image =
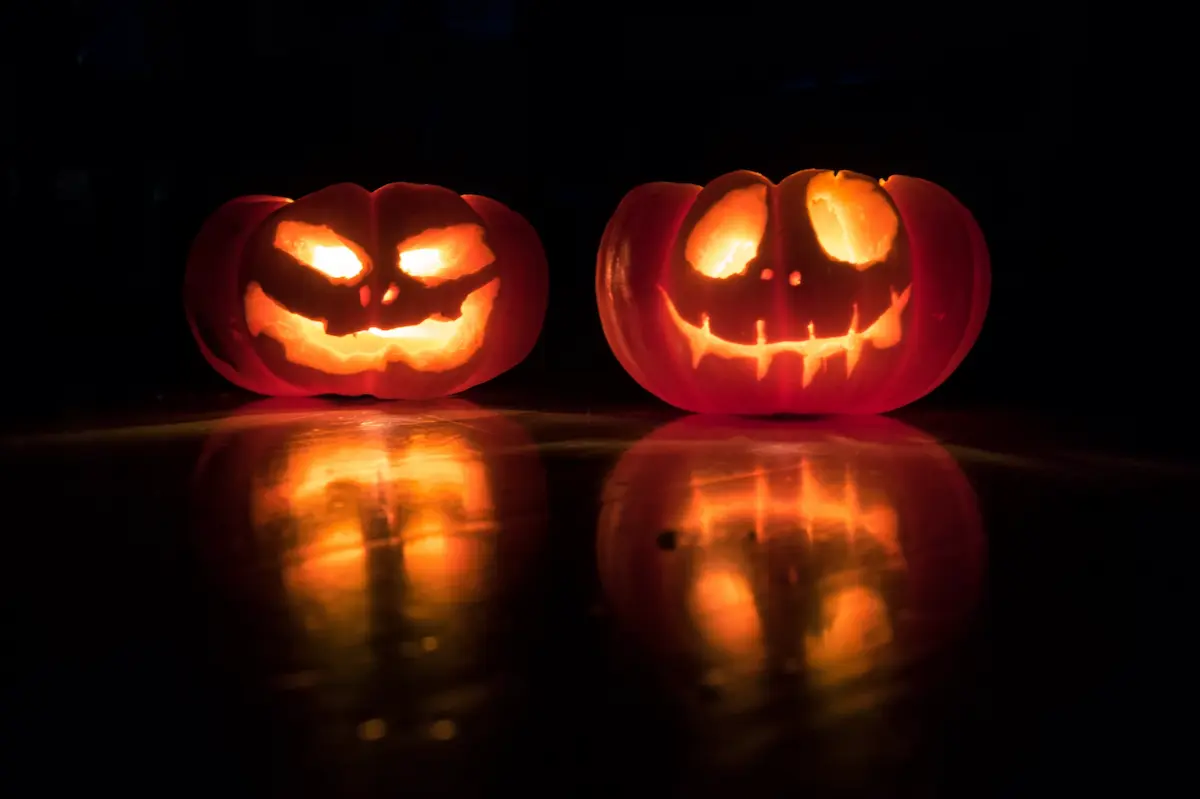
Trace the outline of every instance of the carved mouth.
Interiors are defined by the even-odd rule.
[[[248,285],[244,302],[247,325],[252,336],[266,335],[282,345],[288,362],[317,369],[328,374],[346,375],[369,371],[385,371],[390,363],[403,363],[419,371],[444,372],[465,364],[483,344],[488,320],[499,286],[498,277],[465,296],[457,319],[428,318],[414,325],[386,329],[374,328],[339,336],[326,333],[325,320],[311,319],[290,311],[268,295],[256,281]]]
[[[756,379],[761,380],[767,375],[775,354],[792,353],[802,356],[804,360],[802,386],[807,388],[828,357],[845,353],[847,378],[851,375],[867,342],[877,349],[886,349],[900,342],[903,334],[901,316],[910,298],[911,285],[898,294],[892,289],[890,306],[865,330],[858,332],[859,319],[856,306],[847,334],[834,337],[816,338],[811,322],[809,326],[810,338],[802,340],[771,342],[767,340],[765,319],[756,321],[757,341],[751,344],[732,342],[711,333],[709,314],[702,315],[699,327],[682,318],[664,287],[659,286],[669,315],[680,333],[686,338],[691,351],[693,369],[708,355],[726,359],[741,358],[753,359],[756,364]]]

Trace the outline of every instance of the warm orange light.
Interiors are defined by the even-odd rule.
[[[869,181],[832,172],[824,172],[813,177],[807,185],[807,211],[819,244],[829,257],[851,265],[861,271],[887,258],[899,228],[899,216],[878,185]]]
[[[405,544],[403,550],[406,574],[415,599],[426,605],[439,606],[474,601],[479,597],[480,582],[479,575],[484,571],[490,550],[480,540],[440,536],[429,537]]]
[[[671,669],[682,659],[697,670],[726,706],[773,701],[763,688],[794,677],[805,686],[840,681],[869,671],[875,677],[923,652],[965,621],[977,597],[983,543],[975,497],[948,452],[916,430],[882,417],[800,422],[695,415],[660,428],[629,449],[606,480],[596,545],[599,578],[617,620],[665,657]],[[838,709],[860,709],[880,698],[874,680],[862,691],[830,695]]]
[[[407,588],[402,604],[414,615],[429,614],[429,609],[478,600],[488,588],[487,571],[496,524],[494,500],[481,453],[468,441],[456,433],[416,432],[366,420],[363,424],[326,433],[324,437],[297,436],[290,441],[279,470],[256,485],[253,496],[254,523],[260,530],[282,525],[292,543],[284,579],[308,626],[360,638],[366,632],[369,585],[366,556],[374,547],[391,547]]]
[[[484,228],[474,224],[461,224],[448,227],[428,230],[405,240],[398,245],[398,265],[400,270],[430,286],[475,273],[494,262],[495,256],[485,242]]]
[[[878,593],[860,585],[852,585],[837,590],[822,598],[822,630],[806,637],[806,660],[813,669],[827,679],[838,681],[858,676],[870,670],[880,649],[891,642],[893,634],[885,603]]]
[[[747,471],[697,470],[691,475],[690,500],[679,522],[680,529],[695,532],[700,546],[719,541],[730,533],[739,535],[751,529],[757,541],[767,541],[775,535],[791,536],[799,529],[811,540],[834,533],[851,541],[864,535],[892,558],[900,558],[897,515],[890,504],[878,499],[868,500],[861,497],[856,476],[848,470],[838,470],[835,480],[815,457],[801,452],[784,450],[765,464]]]
[[[679,313],[666,290],[660,287],[669,316],[678,332],[685,338],[691,351],[693,368],[697,367],[703,358],[710,355],[725,359],[744,358],[756,361],[756,379],[761,380],[767,375],[774,357],[784,353],[793,353],[804,357],[802,386],[807,387],[829,357],[844,354],[847,378],[853,373],[866,343],[877,349],[889,348],[900,342],[903,335],[901,316],[910,299],[911,286],[898,293],[892,290],[890,306],[864,331],[858,332],[859,319],[856,306],[847,334],[834,337],[816,338],[811,322],[809,326],[810,337],[804,340],[769,342],[764,318],[757,320],[757,341],[751,345],[728,341],[712,333],[708,314],[704,314],[699,328],[685,320]]]
[[[749,468],[730,470],[727,465],[697,466],[690,473],[690,495],[672,526],[690,539],[700,564],[690,584],[690,608],[694,622],[711,646],[725,653],[751,655],[761,643],[763,630],[752,584],[744,569],[727,555],[752,531],[757,546],[770,546],[772,541],[791,542],[798,536],[812,544],[835,542],[846,544],[843,563],[834,563],[832,572],[800,590],[816,590],[822,613],[820,629],[804,635],[806,656],[810,666],[826,678],[839,680],[865,672],[876,662],[877,651],[892,640],[886,605],[880,594],[864,585],[873,578],[860,559],[861,553],[879,552],[881,568],[905,568],[896,510],[886,495],[863,488],[860,476],[848,466],[829,458],[812,445],[780,446],[755,455]]]
[[[274,246],[290,255],[302,264],[320,273],[334,282],[350,282],[357,278],[365,271],[368,260],[358,245],[343,238],[327,226],[287,220],[280,223],[276,229]]]
[[[693,584],[690,598],[692,614],[698,629],[710,647],[723,654],[739,660],[755,660],[762,655],[762,636],[761,623],[749,582],[743,572],[731,564],[717,562],[703,566]]]
[[[768,213],[766,186],[754,185],[744,188],[732,190],[715,203],[694,227],[686,243],[685,258],[697,272],[710,278],[724,279],[745,273],[750,262],[756,257],[765,231]]]
[[[328,335],[322,319],[311,319],[291,311],[267,294],[258,282],[248,283],[244,301],[247,324],[251,335],[267,335],[283,345],[285,356],[292,363],[310,367],[331,375],[349,375],[369,371],[385,371],[390,363],[404,363],[419,371],[444,372],[465,364],[484,344],[488,319],[500,287],[497,277],[466,295],[456,320],[435,316],[408,326],[389,328],[374,327],[341,336]],[[484,228],[472,223],[424,231],[399,244],[399,268],[429,286],[477,272],[494,261],[494,255],[484,242]],[[366,257],[354,243],[341,238],[328,227],[284,220],[276,229],[275,246],[336,282],[351,282],[365,271]],[[380,299],[385,306],[397,299],[399,289],[391,283]],[[362,286],[359,297],[364,307],[370,302],[370,288]]]
[[[255,281],[248,285],[245,297],[245,311],[248,328],[252,335],[265,334],[281,343],[290,362],[318,369],[328,374],[347,375],[373,370],[384,371],[390,363],[403,363],[421,371],[442,372],[464,365],[484,343],[488,319],[499,290],[500,278],[494,279],[468,294],[461,304],[459,319],[429,318],[411,326],[386,329],[374,328],[341,336],[328,335],[323,321],[310,319],[290,311],[273,299]]]

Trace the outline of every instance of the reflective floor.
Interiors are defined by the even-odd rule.
[[[0,455],[10,476],[8,580],[13,699],[6,717],[19,720],[17,761],[55,755],[62,770],[37,768],[39,785],[78,780],[135,795],[174,795],[181,788],[258,796],[527,795],[686,795],[951,796],[1022,793],[1060,778],[1079,785],[1071,757],[1090,762],[1114,673],[1095,660],[1094,644],[1121,592],[1085,580],[1111,531],[1153,524],[1166,505],[1148,500],[1195,478],[1181,465],[1078,447],[1064,449],[1021,421],[945,415],[912,420],[748,421],[656,414],[545,414],[489,410],[458,401],[422,407],[263,401],[211,418],[10,439]]]

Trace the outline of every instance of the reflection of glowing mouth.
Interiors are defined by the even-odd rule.
[[[414,325],[385,329],[373,328],[341,336],[330,335],[325,330],[325,321],[308,318],[290,311],[272,298],[255,281],[248,285],[245,300],[246,321],[251,334],[256,336],[264,333],[284,346],[286,360],[293,363],[318,369],[328,374],[348,375],[371,370],[384,371],[390,363],[402,362],[419,371],[443,372],[465,364],[482,345],[489,315],[499,288],[500,279],[496,278],[465,296],[458,319],[428,318]]]
[[[901,293],[891,292],[891,305],[865,331],[857,332],[859,320],[856,305],[848,332],[840,337],[817,338],[810,322],[808,340],[767,342],[765,320],[757,320],[757,339],[755,344],[744,344],[728,341],[711,332],[709,315],[702,315],[702,324],[698,327],[683,319],[665,289],[660,286],[667,309],[676,327],[687,340],[692,354],[692,365],[695,369],[707,354],[726,359],[747,358],[756,361],[756,377],[759,381],[765,377],[776,354],[795,353],[804,358],[802,385],[807,388],[828,357],[845,352],[847,378],[853,372],[865,343],[870,342],[875,348],[884,349],[898,344],[902,337],[901,315],[909,300],[911,285]]]

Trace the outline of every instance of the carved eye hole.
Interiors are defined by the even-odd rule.
[[[766,186],[755,185],[749,187],[732,190],[713,205],[696,224],[686,241],[685,258],[694,270],[710,278],[725,279],[745,273],[749,264],[757,255],[767,222]]]
[[[478,225],[468,223],[442,228],[430,229],[402,241],[398,246],[398,269],[429,287],[472,274],[493,263],[496,257],[484,241],[484,229]]]
[[[289,255],[300,263],[310,268],[336,283],[352,282],[366,271],[368,260],[358,245],[342,237],[326,226],[288,220],[280,223],[276,230],[274,246]]]
[[[860,271],[886,259],[891,250],[899,225],[897,213],[876,184],[860,178],[840,176],[832,172],[825,172],[814,177],[807,186],[807,208],[810,220],[820,246],[830,258],[853,266]]]

